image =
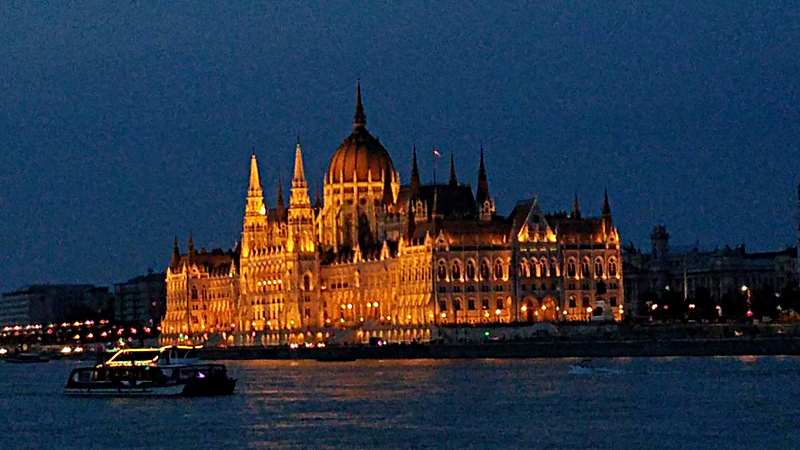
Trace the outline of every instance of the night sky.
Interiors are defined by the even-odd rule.
[[[267,203],[274,207],[277,178],[289,187],[296,136],[301,138],[312,194],[337,146],[351,131],[357,78],[361,80],[369,129],[388,148],[405,184],[409,179],[412,144],[418,147],[423,178],[430,181],[433,145],[446,155],[437,163],[443,180],[449,152],[454,152],[459,180],[476,186],[479,146],[484,145],[490,188],[500,213],[507,214],[516,202],[537,193],[545,211],[568,210],[577,192],[584,214],[599,215],[604,187],[608,189],[613,215],[623,240],[647,248],[653,225],[665,224],[677,245],[699,242],[705,247],[746,244],[749,250],[779,250],[795,242],[794,212],[800,168],[800,9],[795,1],[732,1],[707,2],[666,0],[661,2],[542,1],[522,6],[470,5],[466,2],[303,2],[208,2],[0,2],[0,291],[46,282],[111,284],[168,265],[175,234],[184,250],[190,230],[198,247],[231,247],[241,234],[251,148],[256,147]]]

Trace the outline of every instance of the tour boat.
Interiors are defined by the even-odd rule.
[[[107,361],[92,367],[76,368],[70,373],[66,386],[66,394],[71,395],[132,396],[211,396],[228,395],[233,394],[237,380],[228,376],[226,367],[221,364],[201,364],[187,351],[180,356],[179,348],[165,347],[158,349],[128,349],[119,351]]]
[[[107,358],[104,354],[97,363],[114,367],[121,366],[153,366],[190,365],[199,363],[199,354],[197,348],[188,346],[167,346],[158,348],[135,348],[121,349],[111,353]]]

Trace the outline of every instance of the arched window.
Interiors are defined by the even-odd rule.
[[[462,279],[461,278],[461,269],[460,262],[458,261],[454,261],[451,270],[452,278],[454,281]]]
[[[480,268],[480,275],[481,279],[489,279],[490,277],[490,273],[489,264],[487,260],[483,260],[481,263]]]
[[[551,276],[551,275],[549,271],[549,267],[546,260],[542,259],[540,263],[541,265],[541,276],[543,277],[547,277]]]
[[[501,298],[497,298],[496,303],[496,309],[501,310],[503,309],[504,303],[503,299]]]
[[[191,291],[191,299],[198,299],[198,291],[196,287],[194,286],[192,286]]]
[[[309,291],[311,288],[311,281],[310,276],[306,274],[303,279],[303,287],[305,291]]]
[[[522,277],[530,277],[530,268],[526,259],[522,259],[520,263],[520,274],[518,274]]]
[[[456,298],[454,299],[453,300],[453,310],[456,311],[460,311],[462,308],[461,298]]]
[[[439,261],[438,265],[438,269],[437,273],[439,280],[446,280],[447,276],[447,269],[444,261]]]
[[[587,278],[591,276],[590,272],[589,263],[588,259],[584,259],[581,264],[581,271],[582,277]]]
[[[494,278],[499,279],[503,278],[503,268],[501,260],[497,259],[494,265]]]
[[[559,266],[556,260],[552,259],[550,265],[550,272],[552,277],[559,277],[560,275],[559,270]]]
[[[488,310],[489,308],[489,299],[487,298],[483,298],[482,301],[482,309],[484,310]]]
[[[595,262],[595,276],[598,277],[602,277],[604,273],[602,260],[599,257]]]
[[[532,260],[531,263],[533,276],[537,277],[541,277],[540,266],[536,260]]]
[[[570,259],[567,264],[567,273],[569,277],[575,277],[577,272],[576,271],[576,265],[574,260]]]
[[[468,280],[474,280],[476,275],[475,264],[473,260],[469,260],[468,262],[467,260],[466,271],[466,276]]]
[[[608,265],[608,271],[609,275],[613,277],[617,276],[617,265],[615,260],[614,259],[610,259]]]
[[[470,310],[474,310],[476,309],[475,304],[475,300],[474,298],[470,298],[468,301],[468,309]]]

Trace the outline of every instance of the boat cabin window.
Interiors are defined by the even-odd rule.
[[[142,361],[155,360],[159,355],[159,350],[154,350],[152,351],[122,352],[114,356],[109,362],[123,362]]]

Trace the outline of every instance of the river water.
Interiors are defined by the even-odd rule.
[[[229,372],[239,380],[235,396],[214,398],[75,398],[62,395],[68,373],[78,363],[62,362],[23,365],[0,363],[0,448],[470,448],[800,448],[800,359],[787,357],[722,357],[714,358],[621,358],[593,360],[594,374],[569,374],[575,359],[362,361],[327,363],[311,361],[227,361]]]

